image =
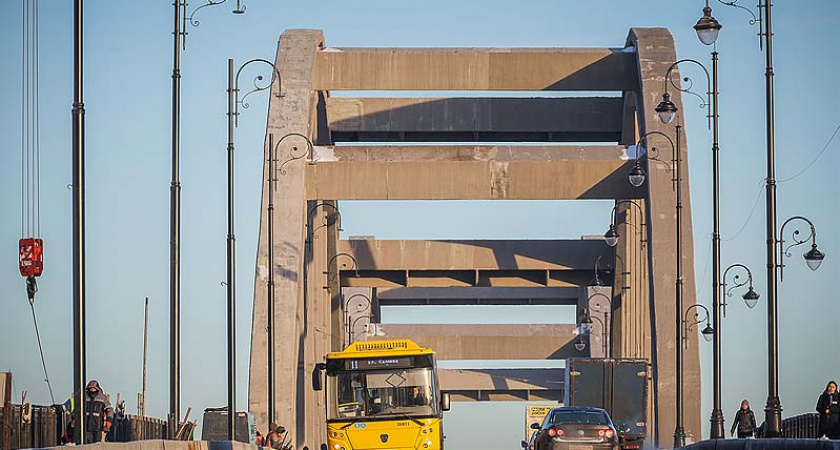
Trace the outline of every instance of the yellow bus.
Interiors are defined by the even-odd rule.
[[[398,449],[442,449],[444,440],[442,413],[449,410],[449,393],[440,393],[434,350],[423,348],[409,340],[384,340],[353,343],[343,351],[328,353],[325,363],[318,364],[313,375],[313,389],[320,391],[323,387],[321,372],[326,372],[327,441],[329,450]]]

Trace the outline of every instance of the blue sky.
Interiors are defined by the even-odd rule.
[[[183,404],[196,410],[225,404],[224,270],[226,59],[272,58],[280,32],[288,28],[322,28],[329,46],[621,47],[631,26],[665,26],[675,35],[678,57],[709,61],[709,49],[698,42],[691,27],[700,15],[702,1],[477,1],[443,2],[250,0],[245,16],[233,16],[230,4],[202,9],[199,28],[191,28],[182,62],[183,303],[182,330]],[[85,100],[87,111],[87,222],[88,375],[99,379],[111,393],[122,392],[132,411],[140,382],[144,296],[151,301],[148,412],[163,418],[168,407],[168,223],[171,44],[171,1],[86,1]],[[46,242],[46,267],[36,305],[56,400],[69,396],[71,381],[71,194],[70,133],[72,93],[72,1],[50,0],[41,5],[41,67],[42,235]],[[829,281],[837,275],[838,237],[832,230],[839,218],[832,174],[838,163],[839,138],[803,175],[779,185],[779,220],[801,213],[817,223],[820,247],[828,256],[820,271],[811,274],[795,250],[780,288],[780,389],[786,415],[810,411],[827,379],[840,378],[840,362],[829,349],[838,338],[836,302]],[[757,291],[765,294],[764,199],[759,193],[764,173],[764,61],[756,33],[744,12],[713,4],[724,27],[718,46],[720,53],[723,265],[741,261],[755,270]],[[832,0],[777,2],[774,8],[778,180],[794,176],[820,152],[840,122],[835,31],[840,4]],[[345,235],[374,235],[380,238],[569,238],[604,232],[609,214],[608,204],[583,202],[343,203]],[[0,212],[0,300],[4,317],[0,332],[0,368],[14,371],[16,393],[26,389],[34,402],[50,403],[42,376],[31,318],[16,260],[20,209],[20,104],[21,1],[9,1],[0,19],[0,55],[7,69],[0,72],[0,97],[7,107],[0,110]],[[265,97],[255,96],[237,131],[237,199],[239,380],[247,380],[252,284],[260,194],[261,149],[265,123]],[[750,312],[735,296],[724,324],[724,402],[728,424],[739,401],[747,397],[759,411],[766,396],[766,297]],[[704,110],[685,98],[699,301],[710,298],[711,162]],[[484,433],[490,449],[516,446],[522,432],[522,404],[456,405],[446,428],[455,449]],[[527,321],[538,311],[465,310],[486,322]],[[710,408],[710,348],[703,346],[703,424]],[[397,309],[387,313],[395,321],[419,321],[413,313]],[[241,381],[238,396],[240,409],[246,407],[247,385]],[[427,318],[444,320],[453,310],[430,311]],[[571,312],[558,310],[558,321],[571,321]],[[488,416],[476,430],[475,413]]]

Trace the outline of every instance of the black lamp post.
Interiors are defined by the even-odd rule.
[[[683,89],[674,82],[672,76],[674,69],[683,63],[692,63],[702,68],[707,80],[707,97],[701,107],[711,106],[708,116],[713,132],[712,154],[713,182],[713,222],[712,245],[712,313],[715,333],[714,337],[713,364],[713,408],[710,420],[711,424],[710,437],[714,439],[725,438],[724,421],[721,397],[721,302],[719,285],[721,264],[720,219],[720,186],[719,147],[718,141],[719,131],[718,96],[718,55],[716,51],[712,53],[712,73],[711,77],[704,64],[692,59],[683,59],[672,64],[666,72],[665,87],[661,103],[655,108],[662,123],[670,123],[678,110],[677,106],[671,101],[668,92],[669,83],[680,91],[696,95],[688,89]],[[704,10],[704,16],[698,23],[698,35],[704,43],[716,36],[721,26],[711,15],[711,9],[707,6]],[[684,81],[690,82],[690,78],[685,77]]]
[[[675,128],[676,136],[676,143],[665,133],[658,131],[651,131],[641,136],[635,147],[636,153],[635,163],[628,176],[630,183],[637,187],[644,183],[646,174],[638,159],[638,151],[643,142],[647,142],[651,136],[656,135],[666,138],[671,147],[673,164],[658,158],[658,149],[652,146],[648,152],[648,161],[656,161],[664,164],[675,174],[671,181],[675,184],[676,200],[676,266],[675,297],[676,301],[675,328],[678,343],[682,340],[682,326],[683,318],[681,313],[683,298],[682,237],[682,211],[681,168],[682,160],[680,151],[681,133],[681,125],[677,124]],[[674,447],[681,447],[685,445],[685,431],[683,425],[683,391],[682,387],[683,353],[682,345],[677,345],[675,350],[676,356],[676,375],[677,381],[676,404],[676,422],[674,434]],[[660,104],[657,108],[657,113],[660,113],[660,120],[674,120],[669,112],[672,107]],[[669,97],[664,93],[662,102],[670,102]]]
[[[268,244],[267,317],[267,326],[268,336],[267,345],[268,405],[267,412],[269,424],[273,423],[275,417],[276,395],[275,389],[276,381],[275,333],[274,310],[276,299],[276,290],[274,278],[274,194],[277,189],[277,170],[275,166],[278,160],[277,151],[284,140],[294,137],[303,137],[307,145],[307,151],[304,155],[308,153],[311,147],[311,141],[298,133],[288,133],[279,139],[275,144],[273,140],[273,134],[269,134],[269,151],[268,160],[269,164],[268,177],[269,187],[267,225]],[[255,87],[238,101],[247,109],[248,105],[244,100],[251,93],[263,90],[271,85],[261,86],[257,83],[263,80],[262,76],[258,76],[255,80]],[[256,59],[248,62],[266,62],[268,61]],[[297,152],[298,147],[293,146],[291,152]],[[280,170],[281,174],[285,174],[285,170]],[[274,64],[269,63],[276,70]],[[238,73],[237,75],[237,89],[238,87]],[[245,66],[240,67],[240,72]],[[283,96],[282,92],[278,96]]]
[[[171,136],[171,165],[170,202],[170,418],[175,421],[173,429],[177,429],[180,415],[180,223],[181,201],[180,166],[180,87],[181,82],[180,63],[181,52],[185,49],[188,23],[197,28],[201,23],[194,17],[196,13],[205,7],[223,4],[228,0],[209,0],[187,15],[188,0],[176,0],[173,2],[174,10],[173,41],[172,101]],[[246,8],[238,1],[234,14],[243,14]]]
[[[85,314],[86,289],[85,266],[85,163],[85,110],[83,98],[83,70],[84,66],[83,51],[83,18],[84,4],[83,0],[74,0],[74,15],[73,19],[74,29],[74,100],[72,106],[72,212],[73,296],[73,389],[76,408],[73,414],[77,430],[85,430],[86,419],[85,410],[86,363]],[[84,444],[85,432],[77,432],[74,438],[76,445]]]
[[[234,222],[234,128],[238,126],[239,104],[245,108],[249,106],[245,100],[252,93],[269,89],[276,79],[278,86],[278,96],[282,96],[281,89],[282,84],[279,70],[270,62],[264,59],[253,59],[246,62],[234,73],[234,59],[228,59],[228,118],[227,169],[228,203],[227,220],[228,224],[227,247],[227,278],[226,282],[227,296],[227,333],[228,355],[228,439],[232,441],[235,437],[236,395],[236,371],[235,326],[235,245]],[[239,78],[244,68],[253,63],[263,63],[268,65],[272,70],[271,82],[262,86],[257,83],[263,79],[262,75],[255,77],[254,88],[239,99]],[[269,315],[269,333],[273,335],[272,318]],[[273,383],[269,380],[269,396],[273,396]],[[273,201],[270,201],[269,217],[273,215]],[[273,274],[269,290],[269,294],[273,296]],[[269,414],[273,416],[273,402],[269,404]],[[271,260],[269,274],[274,273]],[[269,299],[269,308],[273,308],[273,301]],[[273,345],[268,345],[269,351],[273,351]]]

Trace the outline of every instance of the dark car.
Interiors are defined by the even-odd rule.
[[[534,439],[534,450],[589,450],[616,449],[618,445],[618,434],[607,412],[599,408],[579,407],[553,408],[546,417],[542,425],[535,424],[531,427],[538,430]]]

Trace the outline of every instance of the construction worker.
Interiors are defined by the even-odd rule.
[[[283,435],[286,433],[286,429],[275,422],[270,424],[270,428],[269,433],[265,436],[264,445],[266,447],[274,449],[282,449],[285,439]]]
[[[114,421],[114,412],[107,397],[99,384],[97,380],[91,380],[86,386],[84,402],[85,422],[84,444],[90,444],[104,441]],[[75,408],[75,396],[73,396],[62,405],[56,405],[63,411],[69,412],[72,416],[64,437],[65,444],[74,442],[76,429],[75,421],[73,415]]]

